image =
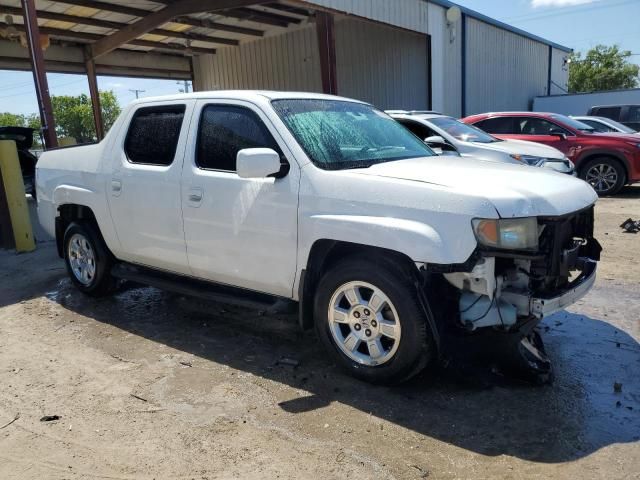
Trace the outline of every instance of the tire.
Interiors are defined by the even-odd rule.
[[[325,348],[340,366],[354,377],[376,384],[397,384],[409,379],[427,366],[435,354],[435,343],[413,282],[411,273],[388,258],[377,258],[375,262],[364,256],[356,256],[343,261],[329,269],[319,281],[314,304],[314,320],[316,332]],[[354,293],[345,294],[349,289],[360,295],[356,302],[353,298]]]
[[[617,194],[626,183],[626,172],[624,167],[618,160],[607,157],[599,157],[588,161],[580,171],[580,177],[592,186],[599,196],[608,196]]]
[[[64,259],[69,276],[76,287],[85,294],[98,297],[107,295],[115,289],[116,281],[110,273],[113,262],[113,258],[97,228],[93,224],[86,222],[72,222],[67,228],[64,235],[63,244]]]

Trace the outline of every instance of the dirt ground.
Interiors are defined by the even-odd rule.
[[[313,335],[298,332],[294,317],[270,317],[259,312],[189,299],[150,288],[131,288],[105,300],[87,299],[70,285],[52,242],[40,242],[35,253],[19,255],[0,251],[0,479],[192,479],[263,478],[532,479],[640,479],[640,268],[640,235],[622,233],[618,225],[628,217],[640,218],[640,187],[629,188],[616,198],[600,200],[597,207],[597,235],[605,249],[596,286],[580,303],[545,320],[541,330],[556,371],[556,383],[542,387],[506,382],[489,386],[445,370],[423,375],[398,388],[373,387],[343,375],[326,358]],[[43,423],[44,415],[59,415],[59,419]]]

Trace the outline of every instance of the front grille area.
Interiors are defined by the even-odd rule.
[[[556,217],[538,217],[538,223],[540,231],[539,244],[539,256],[531,262],[531,290],[537,293],[543,293],[552,292],[568,285],[570,273],[578,268],[577,261],[579,257],[587,257],[598,261],[601,248],[598,243],[593,237],[594,215],[594,207],[592,206],[586,209],[567,215]]]

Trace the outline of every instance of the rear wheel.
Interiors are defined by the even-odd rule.
[[[410,276],[405,270],[387,259],[374,262],[364,257],[354,257],[331,268],[320,281],[315,301],[315,323],[316,331],[323,344],[340,366],[356,377],[374,383],[394,384],[404,381],[421,371],[433,356],[435,348],[431,331]]]
[[[63,244],[64,258],[69,276],[76,287],[84,293],[94,296],[101,296],[109,294],[115,288],[116,280],[111,275],[112,258],[98,230],[91,224],[87,222],[78,223],[72,222],[65,231]]]
[[[581,170],[580,177],[592,186],[598,195],[603,196],[614,195],[619,192],[624,185],[626,180],[626,173],[622,164],[617,160],[606,157],[600,157],[589,161]]]

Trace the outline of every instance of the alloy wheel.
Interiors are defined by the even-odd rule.
[[[352,281],[342,285],[335,291],[330,300],[328,312],[329,329],[334,340],[339,349],[348,357],[358,363],[368,366],[382,365],[392,359],[398,349],[401,333],[400,319],[394,306],[388,297],[383,291],[371,284],[361,281]]]

